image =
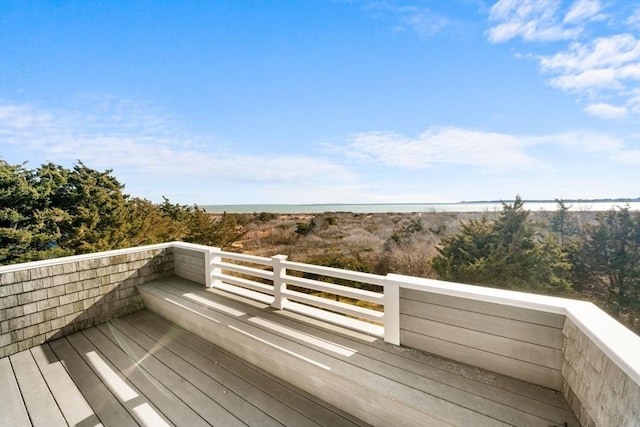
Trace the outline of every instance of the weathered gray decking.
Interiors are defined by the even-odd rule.
[[[335,403],[348,411],[358,407],[366,412],[378,412],[381,405],[389,413],[427,407],[414,412],[428,414],[433,418],[412,418],[411,424],[431,425],[449,423],[453,425],[485,425],[550,426],[579,425],[561,393],[485,370],[433,356],[420,351],[388,344],[379,339],[331,325],[286,311],[275,310],[265,304],[213,289],[208,289],[183,279],[168,278],[142,285],[143,292],[154,295],[156,302],[175,306],[169,309],[178,321],[192,325],[202,334],[224,341],[224,345],[244,354],[244,358],[257,357],[253,362],[273,371],[299,385],[322,395],[329,389],[324,398],[333,402],[333,393],[347,390]],[[398,425],[392,416],[370,417],[373,424]],[[262,348],[266,352],[256,356],[252,348]],[[300,375],[291,372],[303,372],[304,381],[300,381]],[[395,405],[405,401],[408,405]],[[234,336],[228,331],[238,331]]]
[[[193,426],[202,425],[291,425],[366,425],[354,417],[268,374],[244,360],[202,340],[148,311],[142,311],[0,360],[0,384],[4,385],[0,402],[0,425],[97,425],[158,425],[162,423]],[[258,341],[260,331],[271,340],[279,339],[279,351],[287,351],[288,343],[301,355],[315,358],[336,371],[348,369],[379,379],[379,385],[398,384],[409,392],[410,398],[445,408],[451,412],[451,423],[461,425],[460,417],[478,417],[487,425],[552,426],[579,426],[561,393],[487,371],[429,355],[420,351],[390,345],[371,337],[287,312],[274,310],[264,304],[203,287],[181,279],[167,279],[148,285],[181,304],[184,311],[217,319],[229,317],[229,324],[220,323],[220,327],[238,327],[244,323]],[[464,415],[455,414],[456,407]],[[355,392],[369,393],[363,389]]]
[[[250,425],[255,426],[289,425],[294,426],[351,426],[364,424],[350,416],[289,385],[258,370],[253,366],[186,332],[148,311],[143,311],[4,358],[0,360],[0,383],[2,387],[0,402],[0,426],[92,426],[101,424],[105,426],[146,426],[179,425],[192,427],[209,425],[226,426]]]

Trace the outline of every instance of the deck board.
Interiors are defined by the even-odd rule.
[[[66,422],[56,403],[29,350],[25,350],[14,354],[10,356],[11,363],[25,404],[30,417],[31,422],[34,427],[46,427],[67,426]]]
[[[233,300],[226,295],[227,303],[234,310],[244,309],[252,314],[300,331],[306,333],[312,333],[316,336],[357,351],[353,358],[348,358],[352,364],[362,367],[369,366],[368,370],[381,373],[432,394],[471,406],[486,407],[486,399],[496,404],[489,407],[489,412],[500,410],[492,416],[509,420],[515,424],[527,424],[527,413],[539,417],[549,417],[556,420],[572,416],[570,410],[558,393],[520,381],[492,374],[487,375],[487,371],[467,366],[462,369],[460,364],[448,363],[439,358],[426,356],[420,352],[403,350],[365,337],[352,334],[345,339],[340,328],[318,322],[311,326],[304,323],[309,319],[298,317],[293,320],[281,315],[288,312],[270,312],[264,308],[259,311],[249,309],[241,303]],[[214,291],[195,290],[187,286],[178,288],[191,293],[211,295]],[[450,369],[445,369],[448,364]]]
[[[66,421],[70,425],[81,425],[85,427],[93,426],[97,427],[102,425],[93,410],[68,374],[64,367],[54,354],[50,346],[46,344],[29,349],[41,373],[56,401]]]
[[[289,403],[295,403],[294,399],[300,395],[290,392],[290,389],[272,381],[258,372],[242,364],[222,352],[174,327],[164,320],[148,312],[142,312],[135,316],[132,316],[125,320],[130,325],[139,329],[167,349],[182,356],[187,361],[213,380],[226,385],[229,391],[245,399],[262,412],[271,412],[270,417],[285,425],[318,426],[319,424],[282,402],[282,398],[289,398]],[[267,424],[266,420],[259,419],[257,422]],[[325,411],[320,410],[318,415],[323,415]],[[310,406],[308,402],[304,402],[306,407]]]
[[[240,425],[237,419],[228,416],[224,408],[219,408],[213,401],[186,381],[165,365],[160,362],[123,335],[115,333],[108,323],[94,329],[86,330],[86,334],[91,340],[116,366],[134,385],[138,387],[147,399],[153,402],[160,411],[175,424],[182,422],[186,425],[193,426],[205,426],[213,423],[216,417],[221,417],[228,425],[236,426]]]
[[[488,416],[410,387],[400,381],[395,381],[323,351],[327,345],[309,333],[308,340],[297,339],[295,329],[284,333],[268,330],[254,321],[260,319],[251,313],[232,313],[231,309],[220,310],[218,306],[226,304],[222,299],[215,308],[187,292],[176,289],[176,283],[184,283],[180,278],[144,285],[145,301],[152,310],[158,310],[203,337],[211,340],[267,371],[296,384],[317,396],[356,414],[377,425],[403,424],[418,425],[460,425],[493,426],[506,424]]]
[[[4,358],[0,359],[0,383],[4,385],[0,404],[0,425],[32,426],[41,424],[90,426],[183,425],[194,427],[201,425],[298,426],[367,426],[364,422],[254,365],[248,360],[233,354],[190,333],[152,312],[144,310]],[[402,384],[411,399],[419,398],[452,412],[457,407],[468,420],[487,420],[486,425],[550,426],[579,425],[561,394],[538,386],[411,349],[390,345],[377,338],[290,312],[275,310],[265,304],[181,280],[169,280],[160,285],[167,295],[189,295],[191,302],[184,307],[205,307],[213,316],[226,316],[251,333],[263,336],[344,372],[355,369],[382,385]],[[459,415],[450,418],[454,424],[467,425]]]
[[[298,426],[366,426],[363,422],[278,379],[264,374],[256,367],[221,350],[148,311],[142,311],[68,336],[0,360],[0,379],[4,387],[0,404],[0,425],[31,426],[33,420],[44,419],[45,414],[65,425],[92,426],[182,425],[190,427],[199,425]],[[25,376],[25,363],[31,376],[30,382],[39,386],[41,393],[52,393],[46,404],[55,412],[43,411],[41,405],[26,405],[24,401],[34,401],[37,395],[31,387],[20,387],[15,378]]]
[[[210,368],[216,368],[217,374],[224,377],[227,384],[254,404],[262,404],[271,411],[273,417],[277,417],[284,425],[315,425],[342,426],[367,425],[361,421],[335,408],[299,389],[239,358],[179,328],[162,318],[148,311],[143,311],[134,314],[124,319],[133,321],[136,326],[143,328],[150,333],[154,333],[151,328],[173,338],[190,351],[184,353],[189,357],[198,359]],[[260,399],[254,400],[257,394]]]
[[[0,384],[2,384],[2,398],[0,398],[0,425],[9,425],[9,421],[14,426],[18,427],[27,426],[31,426],[26,408],[24,404],[16,378],[9,357],[0,359]]]
[[[138,424],[121,403],[116,398],[110,390],[85,362],[68,340],[67,338],[62,338],[50,343],[55,355],[62,363],[68,374],[84,397],[102,424],[106,426],[137,426]]]
[[[130,337],[161,362],[168,366],[190,383],[196,387],[214,401],[215,405],[234,416],[244,424],[253,425],[260,423],[265,426],[271,426],[282,425],[274,420],[266,413],[260,410],[243,399],[224,385],[210,377],[204,372],[190,364],[177,354],[170,351],[150,338],[130,324],[122,320],[111,322],[122,333]],[[224,416],[218,416],[219,420]]]
[[[212,302],[208,305],[219,310],[221,306],[233,311],[245,313],[244,318],[254,326],[263,327],[266,332],[279,334],[301,345],[305,345],[332,357],[381,375],[475,412],[481,413],[494,419],[496,423],[504,423],[514,425],[565,425],[578,425],[574,415],[561,394],[535,385],[467,365],[457,363],[416,351],[386,344],[380,340],[307,318],[284,311],[276,311],[261,303],[253,301],[249,303],[243,298],[213,289],[205,290],[186,281],[174,280],[169,287],[162,288],[175,295],[188,294],[192,299],[194,295],[199,299],[207,298]],[[336,354],[334,350],[312,344],[306,340],[274,330],[272,323],[318,338],[335,345],[354,350],[354,354],[348,356]]]
[[[78,353],[111,392],[132,418],[139,424],[149,424],[152,420],[157,426],[170,425],[165,414],[170,411],[176,406],[174,401],[168,395],[168,390],[160,384],[153,384],[148,387],[148,379],[130,361],[123,350],[109,342],[95,327],[79,333],[68,336],[68,340]],[[159,409],[161,403],[169,406]],[[153,400],[154,396],[159,400]],[[193,422],[192,417],[188,420]],[[193,417],[198,417],[194,413]]]

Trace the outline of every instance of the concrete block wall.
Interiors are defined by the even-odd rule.
[[[158,246],[85,255],[0,267],[0,357],[4,357],[42,343],[144,308],[143,302],[134,286],[150,281],[173,275],[173,248]]]
[[[565,380],[563,393],[582,425],[586,427],[599,426],[637,427],[640,423],[640,385],[628,375],[607,355],[571,320],[567,319],[564,326],[565,344],[562,371]],[[637,361],[640,365],[640,352]]]

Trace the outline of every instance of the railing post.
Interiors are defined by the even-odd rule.
[[[220,276],[222,273],[222,269],[219,265],[222,261],[221,248],[214,247],[206,254],[205,258],[207,269],[207,276],[206,283],[208,288],[217,286],[221,284]]]
[[[273,279],[274,295],[274,299],[271,305],[274,309],[282,310],[287,301],[285,297],[282,295],[285,290],[286,292],[286,283],[285,279],[286,273],[286,268],[282,266],[282,262],[287,259],[287,255],[276,255],[272,257],[273,263]]]
[[[388,276],[384,279],[384,333],[384,341],[396,345],[400,345],[400,298],[399,291],[400,287],[398,282],[394,281]]]

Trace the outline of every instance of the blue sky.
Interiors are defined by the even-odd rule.
[[[512,198],[519,193],[524,199],[640,197],[640,4],[636,1],[586,0],[414,1],[43,1],[1,0],[0,5],[0,157],[12,164],[27,162],[32,169],[48,161],[71,167],[77,159],[98,170],[112,169],[128,194],[161,202],[162,195],[184,204],[438,202]]]

